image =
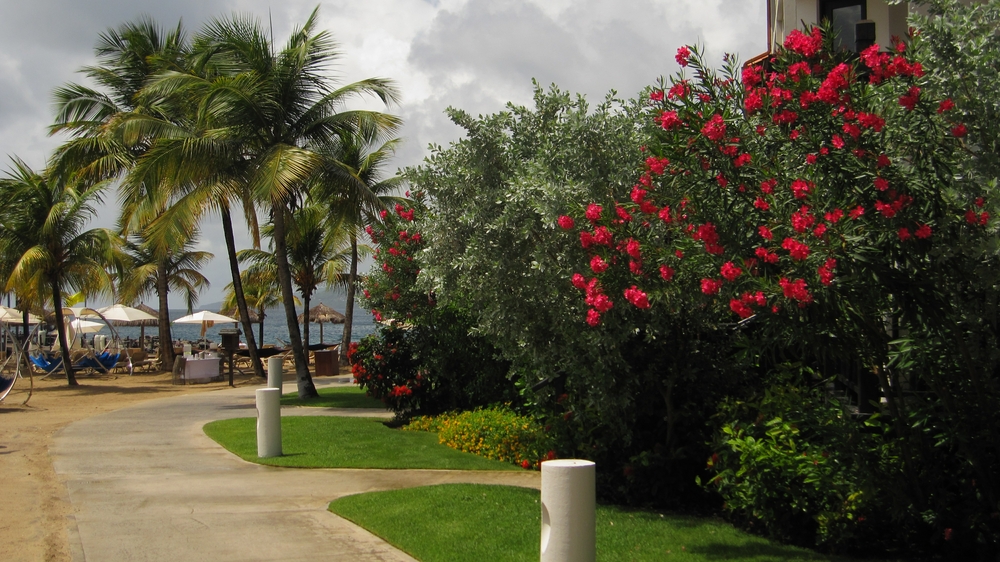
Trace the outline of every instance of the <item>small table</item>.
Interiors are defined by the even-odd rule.
[[[206,358],[186,357],[185,367],[184,380],[194,382],[208,382],[213,378],[220,376],[221,357]]]

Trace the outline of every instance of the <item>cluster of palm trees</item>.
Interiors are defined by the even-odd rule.
[[[374,96],[387,107],[399,100],[392,81],[375,78],[338,86],[326,73],[339,54],[329,32],[318,31],[316,10],[279,50],[257,20],[242,16],[213,20],[189,40],[181,26],[165,31],[147,17],[102,33],[96,49],[98,64],[82,70],[96,87],[70,83],[55,91],[57,113],[50,132],[69,136],[43,172],[35,172],[17,159],[0,188],[8,204],[0,212],[0,276],[22,305],[53,305],[62,349],[66,352],[61,295],[70,290],[110,294],[125,303],[155,293],[159,300],[159,341],[171,342],[167,297],[170,289],[183,291],[190,304],[207,282],[197,269],[212,256],[193,249],[202,219],[220,216],[232,275],[231,298],[238,310],[256,374],[264,375],[250,321],[247,295],[261,314],[261,304],[283,303],[301,397],[316,395],[297,319],[293,286],[297,286],[308,310],[309,297],[321,283],[346,285],[348,299],[344,343],[349,344],[359,247],[357,232],[393,199],[400,179],[383,177],[383,169],[399,140],[393,137],[402,122],[385,112],[351,109],[346,104],[358,96]],[[111,185],[117,184],[120,213],[115,229],[82,230]],[[255,248],[236,251],[232,211],[242,212]],[[160,362],[173,363],[173,346],[160,345]],[[261,234],[270,239],[270,248],[261,250]],[[76,382],[65,359],[67,381]]]

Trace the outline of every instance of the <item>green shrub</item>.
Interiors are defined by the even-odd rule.
[[[555,458],[551,440],[534,420],[501,407],[492,407],[477,410],[414,418],[404,429],[435,432],[439,434],[439,442],[455,449],[476,454],[491,459],[518,464],[525,468],[537,467],[544,460]]]

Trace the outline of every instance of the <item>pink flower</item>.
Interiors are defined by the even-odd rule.
[[[709,278],[705,278],[701,280],[701,290],[704,294],[709,295],[713,295],[718,293],[723,283],[721,280],[714,280]]]
[[[588,309],[586,320],[587,324],[592,327],[596,327],[600,322],[600,314],[597,310],[593,309]]]
[[[571,279],[573,286],[580,290],[587,290],[587,282],[584,276],[578,273],[574,273]]]
[[[595,255],[591,260],[590,265],[592,270],[597,274],[602,273],[608,269],[609,264],[602,259],[600,255]]]
[[[558,224],[562,229],[567,230],[571,229],[575,227],[575,222],[570,216],[563,215],[558,218]]]
[[[734,265],[731,261],[723,264],[720,269],[720,273],[727,281],[732,282],[736,280],[742,273],[742,269]]]
[[[664,98],[664,92],[661,90],[653,90],[650,94],[650,99],[653,101],[662,101]]]
[[[626,300],[638,308],[643,309],[647,309],[651,306],[648,300],[647,294],[637,288],[634,284],[633,286],[625,290],[624,293]]]

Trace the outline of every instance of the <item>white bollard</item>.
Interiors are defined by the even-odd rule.
[[[596,558],[596,465],[592,461],[573,459],[544,461],[541,465],[541,495],[542,513],[540,562],[593,562]]]
[[[268,358],[267,367],[268,365],[267,380],[268,378],[267,384],[268,388],[273,388],[282,389],[283,379],[283,358],[280,356],[273,356]]]
[[[256,390],[257,422],[256,426],[257,434],[257,445],[258,457],[263,458],[282,456],[281,427],[280,402],[281,389],[263,388]]]

